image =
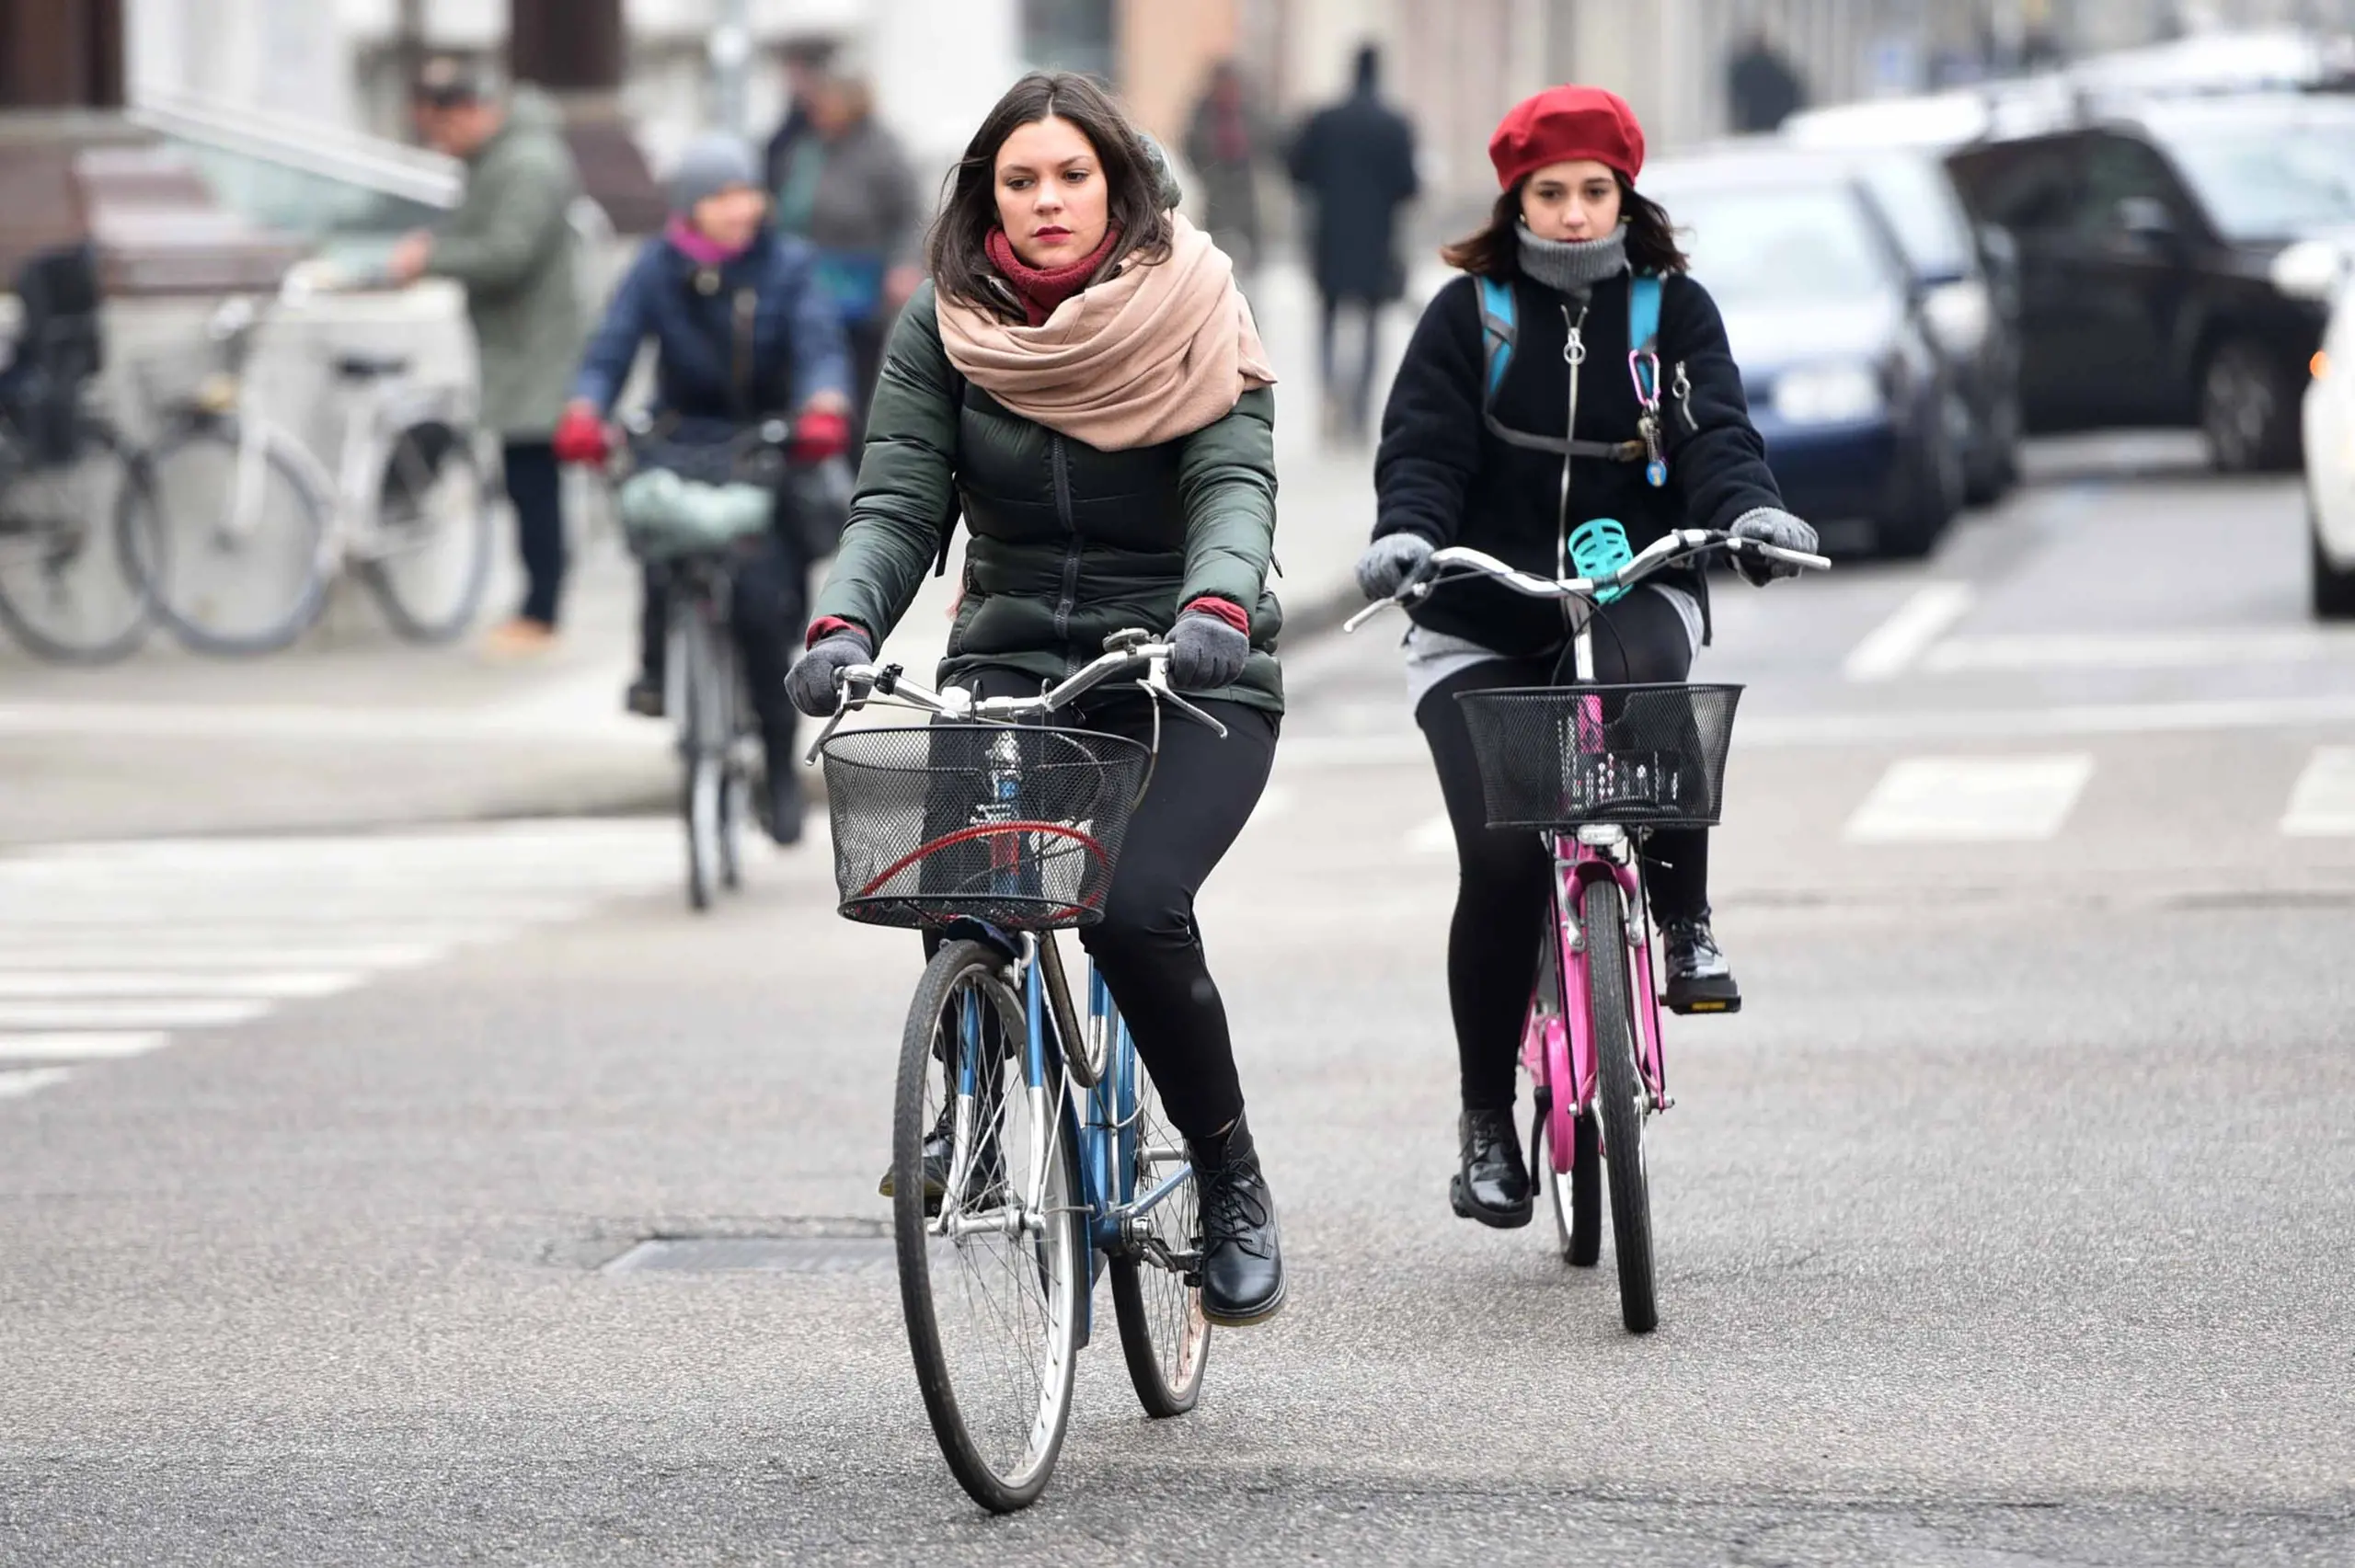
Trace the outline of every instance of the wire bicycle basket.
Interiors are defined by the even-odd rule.
[[[902,928],[939,929],[959,921],[977,921],[1010,933],[1088,926],[1097,922],[1151,754],[1146,746],[1126,738],[1077,729],[942,723],[839,732],[822,749],[841,915],[853,921]]]
[[[1722,812],[1722,781],[1740,686],[1662,683],[1492,690],[1459,694],[1481,775],[1488,827],[1567,830],[1587,823],[1653,828],[1714,827]]]

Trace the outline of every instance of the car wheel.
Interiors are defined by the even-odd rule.
[[[1941,428],[1925,429],[1908,460],[1909,483],[1894,514],[1880,519],[1876,527],[1876,543],[1879,555],[1891,559],[1918,559],[1929,554],[1960,507],[1963,484],[1960,456],[1954,442]]]
[[[2319,518],[2310,499],[2308,509],[2312,610],[2317,620],[2355,620],[2355,567],[2342,567],[2332,563],[2322,544]]]
[[[2019,442],[2023,425],[2017,395],[2006,395],[1990,409],[1974,452],[1974,461],[1965,495],[1967,505],[1988,506],[2000,499],[2017,485],[2019,476]]]
[[[2243,338],[2224,341],[2208,360],[2200,383],[2200,423],[2214,467],[2222,472],[2237,473],[2287,469],[2298,465],[2301,447],[2296,399],[2280,366],[2257,344]]]

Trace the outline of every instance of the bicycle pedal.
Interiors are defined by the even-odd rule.
[[[1739,997],[1729,1000],[1706,999],[1692,1001],[1680,1004],[1671,1002],[1668,1009],[1678,1016],[1693,1016],[1739,1013],[1741,1010],[1741,1001]]]

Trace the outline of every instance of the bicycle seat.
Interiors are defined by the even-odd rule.
[[[367,380],[397,376],[405,373],[411,368],[412,359],[404,355],[344,352],[337,355],[332,361],[335,373],[341,378],[351,380]]]

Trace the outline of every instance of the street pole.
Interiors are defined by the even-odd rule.
[[[719,127],[740,139],[749,133],[749,74],[753,50],[749,17],[749,0],[723,0],[721,23],[713,30],[708,48],[714,80],[716,120]]]

